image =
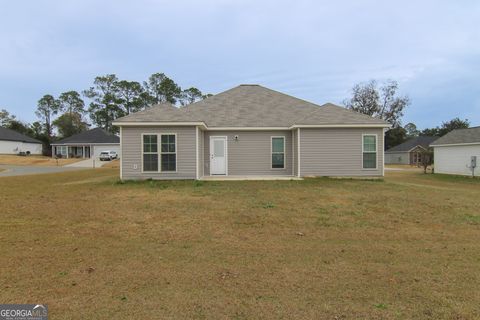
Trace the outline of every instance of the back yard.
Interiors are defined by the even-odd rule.
[[[5,303],[47,303],[51,319],[156,319],[160,318],[233,319],[479,319],[480,313],[480,181],[467,178],[426,175],[415,172],[389,172],[384,181],[313,179],[302,181],[158,182],[118,183],[118,168],[97,169],[46,175],[0,178],[0,302]]]

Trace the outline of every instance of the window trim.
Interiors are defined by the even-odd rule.
[[[273,170],[285,170],[286,168],[286,137],[284,136],[271,136],[270,145],[270,169]],[[273,152],[273,139],[276,138],[282,138],[283,140],[283,153],[284,157],[283,166],[282,168],[273,168],[273,157],[272,157],[274,153]],[[280,154],[280,152],[275,152],[276,154]]]
[[[364,133],[363,135],[362,133],[361,146],[362,144],[361,162],[362,170],[369,170],[373,171],[374,170],[378,170],[378,134],[370,133]],[[375,168],[365,168],[364,166],[364,162],[363,157],[364,153],[375,153],[376,157],[375,158]],[[375,138],[375,151],[364,151],[364,137],[366,136],[374,136]]]
[[[158,173],[160,169],[160,155],[158,147],[158,133],[142,133],[141,136],[141,173]],[[157,162],[157,171],[145,171],[144,168],[144,153],[145,155],[144,148],[144,136],[157,136],[157,152],[155,153],[147,153],[150,154],[156,154],[158,155]]]
[[[178,169],[178,151],[177,134],[175,133],[159,133],[160,139],[158,140],[159,146],[159,171],[160,173],[169,174],[173,174],[177,173]],[[170,152],[162,152],[161,148],[161,144],[162,136],[168,136],[172,134],[175,138],[175,151],[174,153]],[[162,168],[162,164],[161,155],[164,154],[175,154],[175,171],[163,171]]]

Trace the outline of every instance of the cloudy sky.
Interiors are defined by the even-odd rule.
[[[356,0],[347,1],[219,0],[192,1],[114,0],[8,1],[0,0],[0,108],[5,108],[22,120],[30,122],[35,120],[36,101],[47,93],[56,95],[67,90],[82,90],[91,86],[94,76],[113,73],[124,79],[142,81],[154,72],[164,72],[183,87],[195,86],[205,92],[217,93],[242,83],[257,83],[320,104],[327,102],[339,103],[347,97],[353,84],[363,81],[393,79],[400,83],[401,93],[409,95],[412,101],[402,122],[414,122],[421,128],[435,126],[454,117],[468,118],[472,125],[480,125],[480,1],[405,0],[400,2]]]

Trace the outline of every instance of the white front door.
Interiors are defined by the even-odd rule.
[[[210,139],[210,175],[227,175],[227,137],[215,137],[211,136]]]

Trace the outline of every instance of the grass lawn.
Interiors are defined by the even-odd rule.
[[[118,169],[104,168],[57,174],[0,178],[0,302],[5,303],[45,303],[49,305],[50,319],[160,319],[431,319],[479,319],[480,313],[480,180],[412,172],[388,172],[384,181],[313,179],[302,181],[155,182],[117,183]]]
[[[66,159],[54,159],[50,157],[43,156],[37,155],[24,156],[10,155],[0,155],[0,164],[9,165],[23,165],[46,166],[57,166],[57,165],[61,166],[73,163],[80,161],[85,159],[74,158]]]

